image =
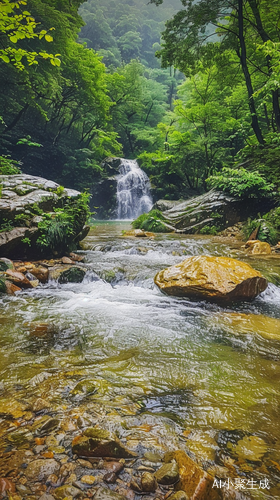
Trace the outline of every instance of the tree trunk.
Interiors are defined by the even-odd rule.
[[[255,103],[253,95],[253,88],[250,74],[248,69],[247,62],[247,58],[245,41],[244,36],[244,29],[243,6],[243,0],[238,0],[238,21],[240,49],[240,59],[243,72],[245,79],[249,100],[249,105],[252,121],[252,127],[258,141],[260,145],[264,145],[264,141],[261,130],[259,124]]]
[[[256,0],[248,0],[251,9],[255,18],[257,30],[263,42],[265,43],[271,39],[267,32],[264,29],[258,6]],[[272,91],[272,100],[274,116],[274,120],[279,134],[280,130],[280,112],[279,95],[279,91],[280,90],[276,89]],[[272,74],[271,58],[269,55],[265,58],[267,59],[267,64],[270,77]]]

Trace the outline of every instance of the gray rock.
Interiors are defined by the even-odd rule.
[[[38,248],[35,244],[38,236],[38,225],[42,220],[42,215],[36,215],[36,210],[34,210],[34,205],[42,211],[52,213],[57,208],[62,208],[67,204],[80,196],[79,192],[71,189],[63,188],[53,181],[38,177],[24,174],[17,175],[8,175],[0,176],[0,183],[2,186],[2,192],[0,200],[0,224],[4,222],[10,221],[11,230],[0,233],[0,255],[5,257],[20,258],[34,258],[38,253]],[[79,234],[83,231],[83,235],[87,234],[84,229],[85,215],[79,213],[79,219],[76,224],[75,233],[71,237],[72,242],[80,242]],[[62,248],[58,248],[58,252],[62,252]],[[46,247],[45,253],[50,252]]]
[[[41,481],[45,480],[52,474],[58,474],[60,468],[60,464],[56,460],[52,459],[39,459],[33,461],[29,463],[26,469],[25,474],[28,479],[32,481]]]
[[[260,211],[265,212],[264,204],[267,212],[272,206],[273,202],[269,200],[241,200],[230,196],[218,191],[212,190],[204,194],[180,203],[176,205],[172,208],[164,211],[163,214],[166,220],[180,232],[191,234],[198,233],[205,225],[210,226],[214,225],[222,230],[239,222],[245,220],[250,216],[255,216]]]

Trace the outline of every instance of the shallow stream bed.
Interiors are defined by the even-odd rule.
[[[5,450],[5,437],[10,428],[10,418],[21,423],[38,397],[49,400],[52,413],[60,418],[62,434],[81,417],[117,432],[129,448],[141,454],[148,450],[162,454],[167,450],[186,449],[198,459],[205,469],[218,470],[218,477],[231,480],[235,485],[235,478],[242,478],[249,498],[280,499],[280,258],[247,258],[238,244],[224,243],[220,238],[179,235],[160,235],[153,238],[124,238],[121,231],[129,228],[129,224],[120,221],[95,224],[83,244],[88,271],[82,284],[59,284],[52,282],[14,296],[1,298],[0,323],[1,328],[0,345],[0,441],[1,451]],[[182,261],[185,257],[200,254],[231,256],[244,260],[263,273],[270,280],[269,289],[252,302],[224,307],[165,296],[154,286],[153,279],[158,270]],[[50,337],[42,339],[34,333],[41,323],[49,324]]]

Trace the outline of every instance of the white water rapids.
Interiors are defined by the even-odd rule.
[[[117,219],[135,219],[140,215],[151,210],[153,204],[150,189],[150,184],[149,179],[145,172],[139,167],[136,160],[131,160],[123,159],[119,169],[120,173],[117,177]]]

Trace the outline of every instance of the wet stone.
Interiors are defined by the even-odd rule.
[[[102,457],[125,458],[131,458],[137,455],[129,451],[114,434],[106,430],[98,428],[88,428],[82,435],[75,437],[72,443],[72,451],[80,457]]]
[[[156,471],[155,476],[156,479],[159,484],[166,485],[171,485],[178,481],[179,477],[179,471],[177,463],[175,461],[171,461],[173,462],[165,464]]]
[[[34,422],[33,427],[32,425],[32,430],[34,430],[37,435],[43,435],[48,433],[57,428],[60,423],[60,420],[46,415]]]
[[[82,482],[88,485],[93,485],[95,483],[96,479],[94,476],[90,475],[84,475],[83,477],[82,475],[81,482]]]
[[[173,494],[169,497],[169,500],[189,500],[190,497],[183,491],[181,490]]]
[[[17,447],[30,442],[34,439],[31,433],[26,429],[18,429],[7,436],[8,441]]]
[[[107,483],[109,484],[113,484],[115,483],[117,479],[117,475],[113,472],[109,472],[107,473],[103,476],[103,480]]]
[[[111,461],[113,462],[104,462],[103,467],[108,471],[113,472],[117,474],[121,472],[123,470],[124,466],[125,465],[121,462],[117,462]]]
[[[71,485],[65,485],[58,487],[53,493],[53,494],[56,500],[64,500],[66,496],[67,497],[71,497],[75,498],[80,495],[81,495],[81,490]]]
[[[126,500],[127,497],[124,497],[124,496],[117,493],[106,488],[102,488],[102,487],[98,489],[94,497],[94,500]]]
[[[59,463],[53,459],[39,459],[33,461],[29,463],[25,471],[25,474],[29,480],[33,480],[40,481],[45,480],[52,474],[58,474],[60,467]]]
[[[154,475],[149,472],[145,472],[142,474],[141,481],[141,488],[143,492],[155,492],[157,488],[157,482],[154,476]]]
[[[38,398],[33,405],[33,410],[35,413],[38,412],[42,411],[42,410],[50,408],[50,406],[51,406],[49,402],[42,398]]]

